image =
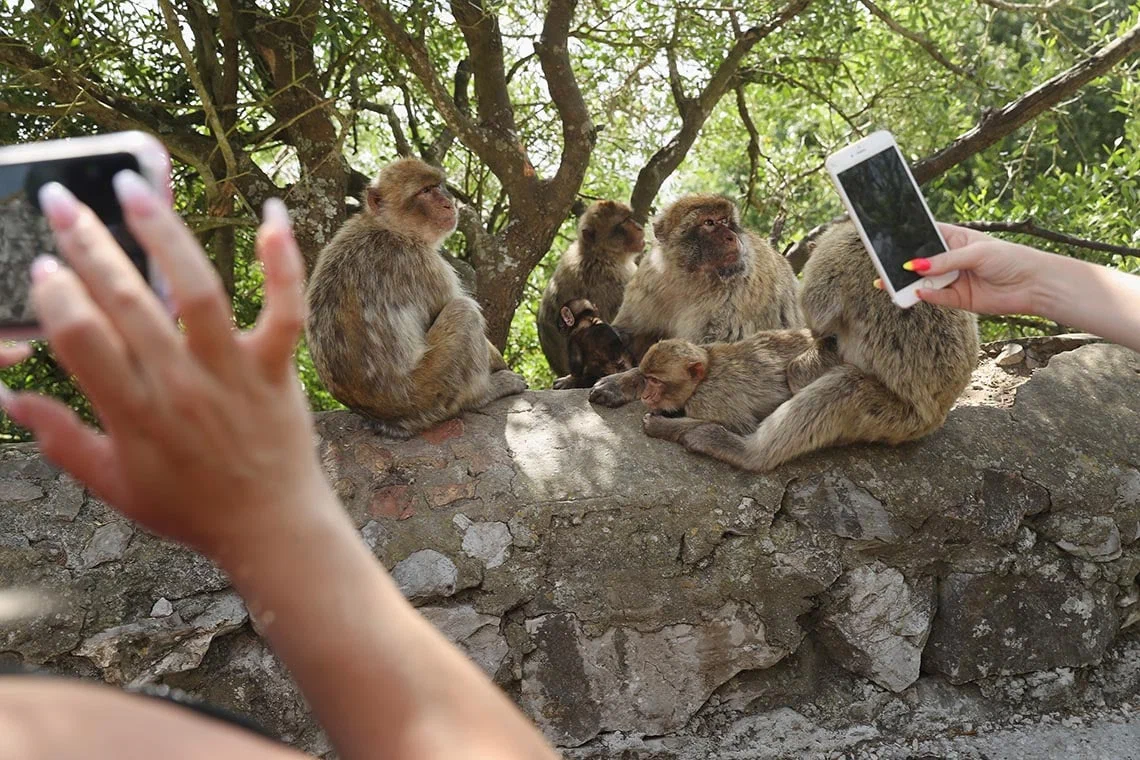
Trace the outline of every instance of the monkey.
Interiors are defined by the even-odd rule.
[[[755,432],[743,437],[721,425],[696,419],[670,419],[657,415],[644,417],[643,426],[648,435],[681,443],[688,450],[710,456],[749,471],[767,471],[813,450],[857,442],[880,442],[893,445],[922,438],[940,427],[969,380],[978,360],[979,344],[976,317],[970,313],[920,302],[907,310],[895,305],[887,292],[872,287],[876,272],[852,224],[838,225],[821,238],[805,267],[801,301],[815,344],[788,366],[788,386],[793,395],[760,423]]]
[[[632,357],[619,334],[607,323],[603,321],[596,307],[588,299],[572,299],[561,307],[559,327],[567,337],[570,374],[554,381],[554,389],[588,388],[603,376],[628,370],[632,367]]]
[[[362,212],[348,219],[319,255],[306,292],[309,312],[306,322],[307,343],[318,375],[331,394],[345,406],[370,419],[378,433],[404,439],[462,412],[526,389],[525,380],[509,370],[502,356],[485,336],[485,321],[478,303],[464,293],[454,270],[440,254],[441,245],[457,226],[457,208],[445,185],[445,173],[417,159],[401,159],[383,168],[364,192]]]
[[[762,330],[801,328],[804,324],[797,298],[798,283],[791,267],[765,240],[740,225],[738,208],[732,200],[722,195],[691,194],[675,201],[653,220],[655,243],[631,279],[613,327],[625,336],[635,360],[639,362],[650,345],[662,339],[677,338],[697,344],[740,341]],[[640,397],[644,378],[636,368],[600,379],[590,391],[590,402],[615,407]]]
[[[742,341],[699,345],[679,339],[663,340],[650,347],[640,362],[639,368],[646,381],[641,400],[651,412],[667,415],[683,412],[685,417],[718,423],[734,433],[745,434],[754,431],[759,423],[792,395],[787,380],[787,370],[790,362],[812,347],[814,342],[809,329],[762,331]]]
[[[643,227],[632,219],[632,210],[627,204],[609,200],[591,203],[579,220],[577,239],[562,256],[543,294],[537,319],[539,343],[555,376],[562,376],[572,372],[569,365],[567,335],[561,330],[560,309],[571,299],[585,298],[593,302],[603,322],[612,323],[622,302],[625,287],[637,269],[636,258],[643,251],[645,243]]]

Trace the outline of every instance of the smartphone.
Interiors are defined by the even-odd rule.
[[[902,265],[911,259],[929,257],[946,251],[947,247],[923,196],[891,133],[884,130],[875,132],[829,156],[825,165],[891,298],[900,307],[907,308],[918,302],[917,289],[940,289],[954,282],[959,274],[956,270],[932,278],[902,269]]]
[[[164,191],[169,183],[170,159],[161,142],[146,133],[132,131],[0,147],[0,339],[23,339],[42,337],[30,298],[30,265],[41,254],[58,254],[50,229],[40,210],[38,199],[39,188],[51,181],[60,182],[98,215],[151,286],[161,293],[161,288],[145,254],[127,229],[112,183],[113,175],[127,168],[138,173],[156,188]]]

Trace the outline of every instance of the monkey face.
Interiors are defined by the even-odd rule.
[[[643,226],[634,221],[632,218],[627,218],[615,228],[612,234],[620,237],[622,242],[621,250],[625,252],[634,253],[644,250],[645,238]]]
[[[640,369],[646,380],[642,401],[652,412],[667,413],[682,411],[706,374],[707,357],[701,349],[685,341],[672,339],[658,342],[647,351],[640,364]]]
[[[745,272],[745,250],[740,228],[731,216],[704,214],[682,230],[680,246],[683,253],[682,261],[687,270],[693,272],[703,271],[726,280]]]
[[[456,206],[443,181],[439,181],[420,187],[410,201],[418,213],[425,218],[433,228],[450,233],[456,227],[458,218]]]

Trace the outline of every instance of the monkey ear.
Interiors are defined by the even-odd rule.
[[[706,374],[706,368],[704,362],[694,361],[687,364],[687,369],[690,379],[696,382],[701,382],[704,378]]]
[[[370,186],[366,189],[365,196],[365,204],[369,212],[374,214],[378,212],[383,205],[383,199],[379,189],[374,186]]]
[[[561,318],[566,327],[573,327],[575,323],[575,317],[571,309],[567,306],[563,306],[560,311]]]

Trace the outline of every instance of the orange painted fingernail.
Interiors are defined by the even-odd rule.
[[[873,287],[881,290],[884,288],[883,283],[881,278],[876,278],[873,282]]]
[[[905,270],[919,273],[927,271],[931,268],[931,264],[929,260],[924,258],[915,258],[903,264]]]

